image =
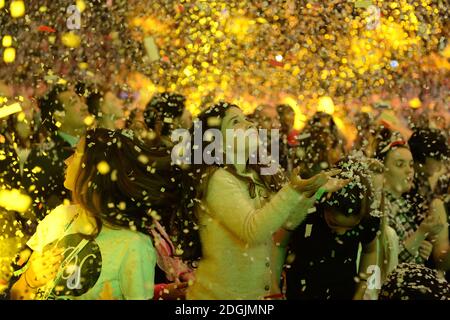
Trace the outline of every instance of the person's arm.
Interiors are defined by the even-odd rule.
[[[443,201],[439,199],[434,199],[431,204],[431,213],[435,214],[440,223],[444,226],[440,232],[436,236],[432,236],[430,239],[433,244],[433,251],[432,253],[434,261],[438,269],[446,271],[450,270],[450,249],[448,227],[447,216],[444,205]]]
[[[433,237],[441,232],[443,225],[440,221],[438,215],[432,205],[428,215],[422,222],[417,230],[409,237],[405,240],[403,244],[403,248],[399,255],[401,262],[413,262],[418,254],[421,246],[425,239],[429,236]]]
[[[55,248],[41,254],[36,252],[32,254],[28,263],[29,264],[27,269],[13,285],[11,288],[11,300],[31,300],[35,299],[36,293],[39,288],[45,285],[55,277],[63,258],[63,249]]]
[[[356,300],[362,300],[368,285],[367,281],[370,276],[368,273],[370,269],[369,266],[377,266],[377,253],[376,248],[377,236],[371,242],[367,244],[362,246],[362,251],[359,266],[359,276],[360,280],[357,284],[355,293],[353,299]],[[381,272],[380,277],[381,279]]]
[[[272,294],[280,294],[281,292],[280,284],[281,276],[283,269],[284,263],[286,259],[287,247],[292,234],[292,231],[287,230],[281,227],[273,236],[273,245],[271,254],[272,268]]]
[[[300,202],[305,198],[289,184],[286,185],[279,191],[262,207],[258,209],[255,208],[252,200],[249,196],[248,192],[236,177],[224,169],[218,169],[212,176],[209,181],[205,204],[209,209],[210,214],[218,220],[228,230],[237,237],[246,243],[253,244],[264,243],[271,239],[272,234],[282,226],[291,213],[295,212]]]
[[[314,212],[309,210],[314,207],[314,205],[316,200],[315,197],[306,198],[306,196],[297,207],[297,210],[290,214],[286,220],[282,227],[285,231],[292,231],[296,229],[306,218],[310,212]],[[282,231],[282,233],[280,235],[284,233]]]

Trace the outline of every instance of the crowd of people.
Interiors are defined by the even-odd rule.
[[[11,242],[11,252],[2,262],[2,298],[8,299],[323,299],[450,299],[448,277],[450,268],[449,215],[450,198],[449,123],[436,125],[420,116],[397,114],[407,130],[399,130],[382,119],[386,106],[369,113],[359,112],[353,120],[358,130],[357,139],[350,145],[330,114],[317,112],[300,131],[294,128],[295,111],[288,105],[262,105],[248,116],[235,104],[222,102],[206,107],[194,120],[187,109],[183,95],[168,92],[156,94],[142,111],[124,112],[128,100],[112,90],[99,90],[78,82],[75,86],[55,84],[35,100],[34,112],[13,114],[1,120],[0,181],[3,190],[18,190],[32,199],[29,208],[22,212],[3,208],[0,217],[3,243]],[[262,164],[250,163],[250,146],[246,143],[244,164],[227,148],[220,150],[231,160],[226,163],[196,163],[180,165],[172,162],[173,132],[182,128],[194,133],[195,128],[220,131],[224,146],[236,145],[236,138],[226,135],[227,130],[253,129],[279,130],[277,171],[270,175],[261,175]],[[200,145],[189,145],[193,154]]]

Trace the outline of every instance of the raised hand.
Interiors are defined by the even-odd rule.
[[[426,217],[422,222],[419,227],[419,230],[423,232],[426,235],[434,236],[438,234],[444,227],[444,225],[439,219],[436,215],[431,214]]]
[[[343,179],[335,178],[330,176],[326,184],[322,186],[326,191],[332,193],[337,191],[341,189],[347,185],[351,180],[349,179]]]
[[[301,179],[299,175],[299,168],[295,168],[292,173],[290,181],[292,186],[300,192],[304,193],[306,197],[311,197],[322,187],[328,192],[334,192],[340,189],[351,181],[346,179],[346,180],[334,178],[333,177],[341,172],[339,169],[335,169],[317,174],[309,179]]]
[[[305,194],[306,197],[312,197],[316,193],[318,189],[328,181],[329,177],[324,171],[308,179],[302,179],[299,174],[300,168],[298,167],[293,170],[291,175],[290,182],[293,187],[298,191]]]

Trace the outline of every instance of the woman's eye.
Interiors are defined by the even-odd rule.
[[[232,124],[234,125],[240,122],[239,121],[238,119],[237,119],[233,119]]]

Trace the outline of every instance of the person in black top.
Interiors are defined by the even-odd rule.
[[[380,227],[380,218],[370,215],[371,204],[374,200],[374,196],[371,178],[360,169],[354,170],[347,170],[348,168],[339,173],[341,178],[353,179],[350,183],[339,191],[329,194],[316,204],[316,211],[312,213],[292,232],[286,264],[287,299],[360,299],[364,294],[365,288],[364,281],[368,279],[365,273],[370,265],[376,265],[376,237]],[[358,250],[361,243],[362,251],[359,278],[357,268]],[[357,282],[362,283],[357,288]]]

